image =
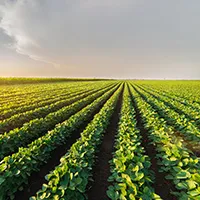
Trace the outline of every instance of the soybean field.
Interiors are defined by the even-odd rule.
[[[200,200],[200,81],[138,80],[111,80],[79,79],[75,80],[55,79],[1,79],[0,84],[0,200],[114,200]]]

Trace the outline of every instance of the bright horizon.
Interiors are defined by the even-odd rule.
[[[60,0],[56,1],[50,0],[0,0],[0,76],[7,77],[66,77],[132,79],[200,79],[200,58],[199,54],[200,50],[200,2],[197,0],[190,2],[186,0],[178,1],[140,0],[92,0],[80,1]]]

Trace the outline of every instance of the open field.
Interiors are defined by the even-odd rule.
[[[19,200],[39,200],[43,199],[54,200],[104,200],[108,199],[117,200],[149,200],[153,199],[176,200],[200,200],[200,81],[181,81],[97,80],[87,80],[47,79],[0,79],[0,200],[14,199]]]

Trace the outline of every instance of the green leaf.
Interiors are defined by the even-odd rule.
[[[176,161],[178,159],[176,157],[172,156],[171,158],[170,156],[170,161]]]
[[[143,193],[149,196],[150,196],[151,192],[150,188],[146,186],[145,186],[143,190]]]
[[[191,175],[188,171],[184,170],[183,170],[179,172],[178,173],[176,176],[177,179],[186,179],[191,177]]]
[[[141,180],[144,176],[144,173],[138,173],[138,174],[134,180],[137,181]]]
[[[82,184],[79,185],[75,188],[82,193],[86,192],[85,191],[85,183],[84,185],[82,181]]]
[[[196,182],[191,180],[188,180],[186,181],[188,186],[189,190],[191,190],[195,188],[196,188],[196,184],[198,184]]]
[[[199,182],[200,178],[200,174],[196,173],[192,175],[192,179],[197,182]]]
[[[16,170],[18,171],[14,174],[16,175],[19,175],[21,171],[20,170]]]
[[[53,188],[52,186],[52,193],[56,193],[57,189],[58,188],[54,186]]]
[[[186,159],[182,159],[184,160],[182,161],[184,165],[187,165],[189,163],[189,159],[188,158],[184,158]]]
[[[200,191],[196,189],[197,190],[193,190],[186,193],[190,195],[193,197],[197,197],[195,196],[200,195]]]
[[[126,184],[124,183],[120,183],[119,185],[121,192],[123,196],[126,196],[127,194]]]
[[[19,191],[22,191],[23,190],[23,186],[21,186],[20,188],[19,186]]]
[[[122,166],[122,162],[120,160],[114,159],[113,160],[114,164],[115,163],[117,169],[120,169]]]
[[[48,185],[47,184],[43,184],[42,186],[42,190],[46,190],[48,187]]]
[[[61,186],[58,188],[65,190],[67,189],[69,181],[69,176],[67,173],[64,178],[65,179],[61,181],[60,184]]]
[[[77,185],[78,185],[82,182],[82,178],[79,177],[75,179],[76,186]]]
[[[151,162],[149,161],[145,161],[144,163],[144,167],[147,169],[151,166]]]
[[[7,168],[7,164],[5,163],[3,164],[1,164],[0,167],[0,172],[2,172],[6,170]]]
[[[0,186],[5,180],[5,178],[1,177],[0,178]]]
[[[108,197],[112,199],[113,200],[115,200],[115,191],[113,186],[109,186],[109,187],[106,193],[107,193]]]
[[[135,196],[132,194],[129,195],[130,200],[135,200]]]
[[[187,189],[187,183],[185,182],[179,182],[176,186],[176,188],[182,190],[183,189]]]
[[[59,200],[59,195],[54,195],[53,198],[53,200]]]
[[[153,194],[153,198],[156,200],[162,200],[160,196],[154,193]]]
[[[171,175],[169,174],[166,176],[164,177],[169,180],[173,180],[175,178]]]
[[[41,193],[42,194],[38,197],[41,199],[45,199],[46,195],[46,192],[45,192]]]
[[[75,190],[75,182],[71,181],[69,187],[70,190]]]
[[[136,172],[134,171],[138,172],[139,170],[139,166],[137,164],[132,170],[132,171]]]
[[[29,200],[36,200],[36,197],[32,196],[34,197],[30,197]]]
[[[72,181],[73,177],[73,173],[70,173],[70,178]]]

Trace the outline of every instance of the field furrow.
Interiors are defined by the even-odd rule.
[[[66,95],[65,99],[57,101],[55,102],[57,103],[50,104],[43,107],[40,107],[33,110],[14,115],[10,118],[0,121],[0,134],[5,132],[9,132],[11,130],[15,128],[19,128],[25,123],[37,118],[43,118],[47,115],[53,112],[55,112],[63,107],[67,106],[74,102],[78,99],[86,97],[89,95],[104,89],[106,88],[99,87],[101,88],[96,87],[94,88],[86,89],[83,91],[74,92],[70,94]],[[109,88],[113,87],[112,85],[111,87],[107,87]]]
[[[173,101],[168,98],[164,97],[161,95],[155,94],[154,92],[150,92],[146,90],[143,88],[139,87],[140,89],[149,95],[162,102],[163,102],[167,109],[168,106],[169,108],[170,109],[176,112],[182,116],[185,116],[185,118],[194,123],[198,128],[200,131],[200,119],[199,112],[200,110],[194,110],[194,108],[191,108],[187,106],[183,105],[180,103],[176,101]]]
[[[135,100],[142,116],[143,122],[147,131],[147,136],[151,142],[155,145],[156,151],[156,156],[158,164],[160,167],[159,171],[163,172],[166,174],[165,178],[167,182],[165,183],[169,185],[173,184],[174,189],[172,189],[172,194],[176,196],[176,198],[180,199],[194,199],[198,196],[197,192],[199,189],[200,178],[199,180],[200,170],[199,172],[200,166],[199,159],[186,148],[184,146],[181,140],[175,138],[175,136],[171,133],[171,129],[165,125],[165,122],[161,121],[156,112],[152,109],[151,105],[146,102],[140,95],[139,97],[136,90],[132,89],[132,94],[136,96]]]
[[[77,98],[75,102],[53,113],[48,114],[45,118],[41,118],[32,120],[30,122],[23,125],[22,128],[18,129],[17,128],[7,133],[0,135],[0,157],[1,159],[5,156],[15,152],[20,147],[24,147],[32,141],[37,138],[43,135],[49,130],[53,129],[56,125],[56,124],[60,123],[68,118],[73,114],[77,112],[100,96],[108,90],[109,89],[105,89],[105,90],[97,92],[86,97],[82,99],[83,98]]]
[[[177,113],[178,112],[172,110],[162,102],[148,94],[139,90],[139,88],[135,88],[136,90],[144,100],[152,106],[160,116],[166,120],[168,124],[174,127],[178,131],[182,134],[189,140],[198,143],[200,142],[200,134],[199,130],[194,123],[186,118],[185,115],[181,115]]]
[[[200,200],[200,81],[196,80],[120,80],[86,79],[0,78],[0,200]]]
[[[56,195],[58,199],[64,198],[65,199],[85,199],[85,193],[89,179],[92,175],[92,167],[94,163],[95,159],[95,152],[97,151],[98,147],[102,140],[103,134],[104,133],[112,115],[122,88],[121,86],[106,103],[100,111],[88,125],[85,130],[81,134],[81,138],[72,146],[67,154],[61,158],[61,164],[56,167],[54,171],[47,175],[47,179],[48,183],[43,185],[42,189],[37,192],[36,197],[32,197],[32,199],[39,199],[43,196],[50,199]],[[53,191],[53,187],[55,190]]]
[[[50,156],[52,151],[58,146],[68,141],[66,140],[71,136],[72,132],[76,131],[87,119],[87,118],[91,117],[96,110],[115,92],[117,88],[116,87],[110,90],[101,96],[97,98],[90,104],[87,102],[89,105],[84,108],[71,117],[67,120],[60,124],[56,126],[54,130],[50,131],[45,135],[39,138],[30,144],[29,143],[28,148],[20,148],[19,151],[11,156],[5,157],[1,163],[0,168],[3,166],[7,168],[9,165],[9,171],[11,172],[9,176],[7,176],[7,170],[2,176],[4,180],[2,186],[0,190],[0,199],[8,196],[12,197],[12,196],[23,184],[27,184],[28,178],[31,174],[31,173],[35,171],[39,171],[39,167],[48,160]],[[15,171],[18,176],[15,176]]]

